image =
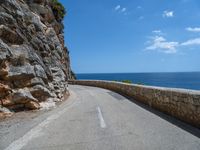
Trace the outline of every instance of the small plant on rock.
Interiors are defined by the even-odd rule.
[[[126,83],[131,84],[133,82],[130,80],[122,80],[123,83]]]
[[[52,0],[51,6],[56,19],[58,22],[62,22],[63,19],[66,14],[66,11],[63,5],[57,0]]]

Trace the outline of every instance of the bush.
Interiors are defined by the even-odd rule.
[[[123,80],[120,82],[131,84],[133,82],[130,80]]]
[[[61,22],[66,14],[66,11],[63,5],[57,0],[52,0],[52,2],[51,6],[56,19],[58,22]]]

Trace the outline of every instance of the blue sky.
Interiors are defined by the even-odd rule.
[[[67,15],[64,20],[65,28],[65,43],[70,52],[72,68],[75,73],[105,73],[128,72],[169,72],[192,71],[200,71],[200,0],[75,0],[60,0],[67,9]]]

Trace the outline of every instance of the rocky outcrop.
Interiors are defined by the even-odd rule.
[[[57,0],[1,0],[0,3],[0,108],[1,106],[0,112],[9,112],[9,110],[32,109],[36,109],[40,108],[40,104],[50,99],[56,101],[61,101],[67,93],[67,80],[72,78],[70,64],[69,53],[64,44],[63,27],[62,21],[64,14],[64,9]]]

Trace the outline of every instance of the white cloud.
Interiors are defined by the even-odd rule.
[[[121,12],[125,12],[127,9],[126,8],[122,8],[121,11]]]
[[[115,8],[116,11],[120,9],[122,7],[119,5],[118,4]]]
[[[172,11],[164,11],[163,13],[163,17],[171,18],[174,17],[174,12]]]
[[[181,43],[182,46],[189,46],[196,45],[200,45],[200,38],[194,38],[196,39],[191,39],[185,42]]]
[[[168,53],[176,53],[177,51],[177,49],[176,49],[179,45],[179,43],[177,42],[168,42],[164,37],[160,36],[156,36],[152,38],[153,40],[151,41],[151,45],[147,47],[146,46],[146,50],[157,50],[161,52]]]
[[[159,34],[163,32],[160,30],[153,30],[152,32],[156,34]]]
[[[164,36],[166,34],[164,33],[159,29],[155,29],[157,30],[154,30],[151,32],[155,35],[160,36]]]
[[[185,29],[188,31],[193,32],[200,32],[200,27],[196,27],[192,28],[193,27],[189,27]]]
[[[194,50],[194,46],[200,46],[200,37],[195,38],[191,39],[189,39],[186,41],[181,42],[173,41],[169,41],[167,40],[163,37],[164,33],[160,30],[154,30],[151,32],[155,35],[154,36],[149,38],[149,39],[145,44],[145,45],[149,45],[144,49],[147,50],[154,50],[160,52],[171,54],[173,53],[177,53],[179,47],[182,48],[187,48],[188,50],[188,47],[192,49],[193,48]],[[189,27],[185,29],[192,32],[200,32],[200,28],[193,28]]]
[[[114,8],[115,10],[116,11],[120,13],[123,13],[125,16],[127,13],[127,8],[120,6],[122,5],[118,5]]]

